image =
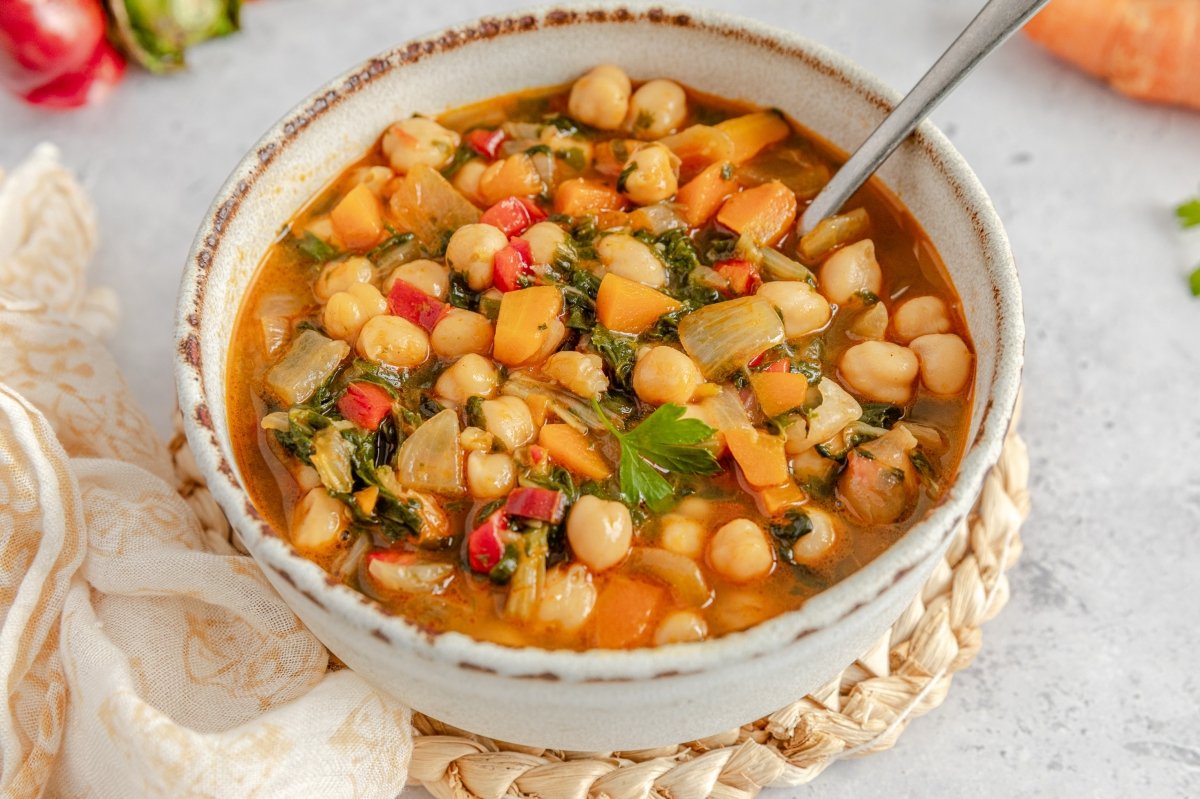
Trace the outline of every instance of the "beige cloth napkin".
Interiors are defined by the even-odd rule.
[[[194,515],[173,489],[169,455],[136,405],[99,337],[115,326],[115,294],[86,287],[85,270],[96,239],[93,208],[50,147],[44,145],[0,184],[0,681],[9,712],[0,717],[0,791],[5,796],[170,797],[394,797],[404,785],[412,745],[409,711],[347,670],[327,673],[328,653],[267,584],[255,563],[222,542],[205,541]]]

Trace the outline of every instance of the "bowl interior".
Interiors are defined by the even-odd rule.
[[[225,400],[225,359],[239,303],[262,254],[297,207],[364,152],[386,124],[416,112],[432,113],[521,89],[567,82],[600,61],[619,63],[635,78],[668,77],[713,94],[780,108],[837,147],[851,151],[885,115],[895,95],[845,59],[797,37],[750,22],[705,14],[607,10],[551,12],[481,22],[391,51],[326,85],[270,130],[230,177],[197,237],[180,295],[178,385],[191,443],[215,495],[258,559],[315,590],[337,595],[351,590],[328,586],[320,569],[295,555],[262,525],[242,489],[230,449]],[[985,471],[997,459],[1017,392],[1023,345],[1019,289],[1006,240],[988,199],[963,160],[928,122],[885,165],[879,175],[922,224],[946,264],[960,296],[978,354],[972,425],[958,480],[939,507],[880,558],[799,609],[739,634],[692,647],[685,657],[664,650],[649,660],[645,653],[591,653],[597,673],[640,672],[678,656],[680,668],[695,668],[702,659],[733,657],[828,624],[883,589],[940,544],[977,495]],[[399,619],[383,617],[360,599],[337,597],[331,602],[353,617],[367,613],[392,639],[410,645],[452,649],[454,657],[485,658],[502,670],[526,668],[510,650],[448,634],[429,642]],[[576,658],[580,653],[540,653],[539,667]]]

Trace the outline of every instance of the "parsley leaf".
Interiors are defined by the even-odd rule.
[[[1181,227],[1188,228],[1200,226],[1200,198],[1196,198],[1180,204],[1174,211]]]
[[[613,425],[594,399],[593,406],[607,429],[620,442],[619,478],[624,501],[635,508],[645,503],[654,512],[669,510],[675,491],[659,470],[675,473],[708,475],[717,474],[721,470],[711,450],[703,446],[716,432],[698,419],[683,419],[685,407],[675,404],[663,404],[632,430],[622,434]]]

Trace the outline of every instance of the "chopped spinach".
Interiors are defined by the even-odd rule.
[[[890,429],[904,417],[904,408],[887,403],[875,402],[862,403],[863,412],[860,420],[868,425],[879,428]]]
[[[781,557],[789,563],[795,563],[792,553],[792,545],[800,538],[812,532],[813,528],[811,520],[806,513],[797,509],[791,509],[770,522],[768,529],[775,540]]]
[[[598,323],[591,333],[591,346],[609,366],[616,384],[623,388],[629,387],[636,356],[635,340],[612,332]]]

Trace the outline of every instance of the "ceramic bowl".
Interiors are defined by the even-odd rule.
[[[256,143],[223,186],[197,235],[182,281],[177,328],[177,384],[190,444],[217,500],[272,584],[306,624],[338,657],[368,680],[426,714],[494,738],[557,749],[606,750],[656,746],[717,733],[766,714],[825,683],[878,639],[910,603],[978,495],[985,473],[998,459],[1016,398],[1023,355],[1021,299],[1014,264],[1000,221],[974,174],[942,134],[926,122],[879,173],[921,222],[946,263],[961,297],[978,356],[972,424],[959,474],[939,505],[889,550],[858,572],[795,610],[740,633],[700,643],[630,651],[575,652],[503,647],[453,633],[431,634],[385,611],[301,557],[255,513],[232,456],[224,392],[230,338],[237,309],[261,255],[296,208],[366,149],[388,123],[416,112],[432,113],[520,89],[568,82],[600,61],[621,64],[634,78],[668,77],[715,94],[780,108],[843,150],[852,150],[887,113],[897,95],[847,59],[791,33],[754,22],[706,12],[602,6],[489,18],[400,46],[367,61],[311,94]]]

